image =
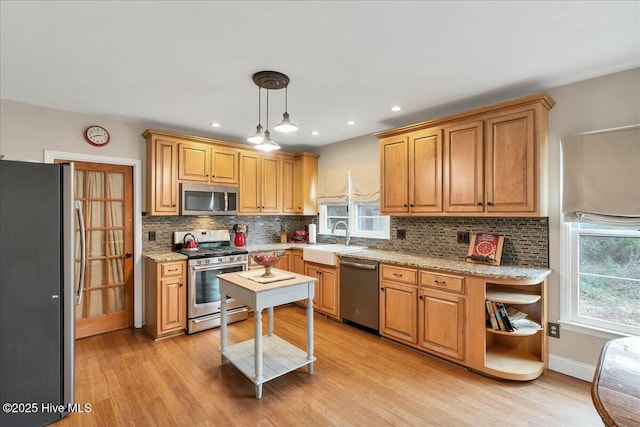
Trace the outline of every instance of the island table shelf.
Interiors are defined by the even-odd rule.
[[[221,324],[220,328],[222,365],[229,361],[254,383],[256,388],[256,398],[262,398],[262,384],[275,378],[304,366],[308,366],[309,375],[313,374],[313,364],[316,359],[313,354],[313,301],[316,278],[279,270],[273,269],[274,274],[285,274],[293,278],[268,283],[259,283],[240,275],[244,273],[227,273],[219,275],[221,300]],[[306,325],[307,338],[306,351],[302,350],[273,333],[273,307],[296,301],[307,300]],[[227,346],[227,324],[226,301],[228,296],[243,302],[255,309],[254,322],[254,338],[243,342]],[[262,312],[266,307],[268,314],[268,332],[266,336],[262,336]],[[252,270],[258,274],[262,270]]]

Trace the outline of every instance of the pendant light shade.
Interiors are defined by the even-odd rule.
[[[295,124],[291,123],[288,111],[288,84],[285,88],[285,111],[283,115],[283,120],[279,124],[274,127],[274,130],[284,133],[288,133],[293,132],[298,130],[298,128]]]
[[[247,141],[254,144],[260,144],[264,139],[265,134],[264,133],[263,128],[261,124],[261,87],[259,87],[259,96],[258,109],[259,117],[258,124],[256,127],[256,133],[253,135],[247,138]]]
[[[289,114],[287,110],[288,104],[288,85],[290,81],[289,77],[282,73],[274,71],[261,71],[254,74],[252,78],[254,82],[259,88],[259,100],[258,104],[259,116],[259,122],[256,128],[256,133],[246,140],[251,143],[256,144],[255,148],[264,151],[272,151],[280,149],[280,145],[271,139],[269,129],[269,94],[270,90],[274,90],[285,89],[285,110],[282,122],[273,128],[282,133],[297,131],[298,127],[290,121]],[[261,88],[267,89],[266,112],[266,130],[261,125]]]
[[[270,134],[269,130],[266,130],[264,134],[264,140],[255,147],[256,149],[267,152],[278,150],[281,148],[279,144],[272,140]]]
[[[258,124],[256,128],[256,133],[253,135],[247,138],[247,141],[254,144],[257,144],[262,143],[265,137],[265,133],[262,128],[261,124]]]

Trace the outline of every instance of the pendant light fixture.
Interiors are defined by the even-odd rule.
[[[261,122],[261,92],[262,88],[259,86],[259,100],[258,105],[259,119],[258,124],[256,127],[256,133],[253,135],[247,138],[247,141],[254,144],[259,144],[264,140],[265,134],[262,127]]]
[[[291,122],[287,111],[288,103],[288,92],[287,88],[290,81],[289,77],[282,73],[275,71],[261,71],[254,74],[252,78],[254,82],[259,88],[259,122],[261,121],[260,113],[261,103],[260,92],[263,88],[267,90],[266,111],[266,128],[263,134],[260,122],[256,129],[256,134],[246,140],[257,144],[256,149],[267,151],[279,150],[281,146],[271,139],[269,128],[269,94],[270,90],[276,90],[285,89],[285,110],[282,122],[275,127],[274,129],[280,132],[292,132],[298,130],[298,127]]]
[[[269,89],[267,89],[267,107],[266,112],[267,116],[266,121],[266,130],[264,133],[264,137],[263,141],[256,145],[256,149],[267,152],[279,150],[281,146],[271,139],[270,132],[268,128],[269,124]]]
[[[295,124],[291,123],[288,111],[288,83],[285,87],[285,111],[283,115],[283,120],[279,124],[274,127],[274,130],[284,133],[288,133],[293,132],[298,130],[298,128]]]

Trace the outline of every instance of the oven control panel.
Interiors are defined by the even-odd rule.
[[[239,255],[235,255],[216,257],[211,257],[196,259],[189,260],[189,265],[211,265],[224,264],[235,263],[233,264],[246,263],[248,260],[248,256],[245,254],[241,254]]]

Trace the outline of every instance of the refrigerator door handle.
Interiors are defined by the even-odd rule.
[[[75,203],[75,209],[77,214],[79,226],[80,242],[81,254],[80,267],[80,271],[77,289],[77,292],[75,296],[75,304],[80,305],[82,301],[82,297],[84,288],[85,277],[86,259],[85,225],[84,220],[81,203],[77,200]]]

